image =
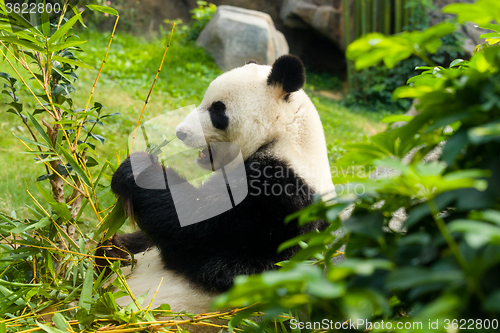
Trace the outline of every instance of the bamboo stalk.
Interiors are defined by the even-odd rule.
[[[357,39],[360,35],[361,37],[361,0],[354,0],[354,39]]]
[[[378,15],[379,1],[377,0],[372,0],[372,7],[371,11],[372,17],[371,21],[372,25],[372,32],[376,32],[379,30],[378,27],[379,26],[378,21]]]
[[[405,29],[409,29],[410,8],[408,8],[407,4],[407,0],[403,0],[403,4],[404,18],[404,25]]]
[[[395,29],[394,33],[398,33],[402,31],[402,30],[403,16],[402,18],[403,11],[402,0],[395,0]]]
[[[132,148],[135,139],[146,107],[157,79],[160,73],[167,53],[170,46],[171,40],[175,27],[175,23],[174,23],[164,52],[160,65],[154,79],[147,96],[145,101],[134,131],[134,133],[130,144],[130,148]]]
[[[361,35],[365,35],[368,31],[368,24],[367,19],[368,21],[367,8],[367,0],[359,0],[361,3]]]
[[[90,103],[92,98],[98,81],[101,73],[105,64],[107,60],[108,54],[113,40],[117,25],[120,16],[117,16],[115,22],[111,35],[104,58],[93,85],[88,99],[85,107],[84,112],[87,112]],[[69,147],[72,151],[72,152],[76,151],[78,143],[78,139],[80,135],[81,130],[83,126],[83,124],[87,117],[84,117],[81,121],[79,126],[78,127],[77,133],[75,137],[74,144],[73,148]]]
[[[384,12],[383,16],[384,18],[384,25],[383,30],[384,34],[389,35],[391,30],[391,0],[383,0]]]
[[[344,28],[345,48],[347,48],[351,41],[351,36],[350,13],[350,4],[349,0],[343,0],[343,10]],[[352,62],[346,58],[347,71],[347,75],[348,91],[352,91],[353,81]]]
[[[364,10],[366,13],[366,24],[367,28],[366,29],[366,33],[372,32],[372,9],[372,0],[365,0],[365,10]]]

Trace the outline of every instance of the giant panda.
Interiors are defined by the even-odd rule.
[[[125,235],[116,235],[111,242],[134,253],[138,262],[127,281],[136,298],[148,292],[143,304],[148,305],[154,296],[153,308],[167,302],[173,311],[185,311],[189,313],[207,312],[214,297],[228,290],[236,276],[255,274],[277,268],[276,263],[290,258],[298,248],[291,248],[279,253],[278,246],[285,241],[302,234],[325,227],[324,222],[319,221],[301,226],[295,221],[284,223],[285,217],[311,204],[314,195],[335,195],[331,177],[323,128],[317,110],[302,88],[305,82],[305,70],[299,58],[291,55],[284,55],[277,59],[272,66],[259,65],[253,61],[223,74],[210,83],[201,103],[176,128],[176,137],[189,147],[215,143],[232,143],[238,147],[246,175],[247,194],[245,198],[228,210],[197,223],[181,226],[177,214],[170,187],[187,181],[174,170],[158,162],[154,156],[143,153],[134,153],[121,164],[112,177],[111,188],[121,199],[127,211],[133,216],[142,231]],[[199,167],[213,170],[221,167],[214,164],[217,149],[202,149],[195,162]],[[188,185],[192,194],[202,196],[218,187],[209,180],[198,187]],[[223,204],[220,198],[207,195],[205,199],[208,207],[217,207]],[[131,301],[127,296],[117,300],[120,305],[126,305]],[[195,119],[201,123],[203,135],[196,131]],[[167,187],[155,189],[154,184],[165,183],[167,178]],[[139,182],[152,184],[153,187],[138,185]]]

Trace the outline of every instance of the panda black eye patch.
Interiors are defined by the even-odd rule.
[[[229,119],[226,114],[226,108],[225,104],[221,101],[217,101],[213,103],[212,104],[208,110],[210,115],[211,121],[213,125],[216,129],[223,130],[227,129],[227,128],[229,124]]]

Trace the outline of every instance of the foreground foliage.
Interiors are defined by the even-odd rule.
[[[106,143],[106,136],[95,133],[98,127],[107,127],[108,121],[119,114],[107,112],[102,104],[93,100],[94,91],[103,70],[114,33],[113,29],[103,59],[91,62],[100,67],[88,97],[82,101],[75,98],[79,68],[92,68],[78,58],[83,51],[79,46],[85,43],[75,32],[76,25],[84,25],[81,12],[66,3],[60,16],[40,15],[24,16],[7,11],[4,1],[0,1],[0,50],[3,62],[8,65],[13,76],[5,72],[0,73],[5,95],[9,98],[7,112],[16,116],[29,136],[15,135],[25,148],[25,154],[33,158],[35,165],[43,165],[45,172],[36,179],[36,193],[27,192],[33,201],[27,205],[30,218],[18,217],[15,212],[0,215],[0,332],[10,331],[41,330],[51,333],[103,329],[122,332],[125,325],[129,331],[144,329],[163,330],[180,325],[210,325],[210,319],[230,317],[239,311],[201,315],[171,312],[168,304],[155,309],[142,302],[144,295],[134,295],[132,304],[120,309],[114,299],[130,293],[117,261],[111,267],[118,277],[112,280],[97,272],[94,266],[95,250],[99,242],[108,238],[124,224],[123,209],[110,190],[109,183],[120,159],[113,155],[107,158],[98,152],[98,146]],[[118,13],[109,7],[89,5],[87,10],[115,17],[115,24],[119,18]],[[170,44],[168,38],[165,53]],[[87,208],[90,214],[82,214]]]
[[[347,145],[349,152],[338,161],[336,166],[350,171],[333,179],[335,183],[344,182],[352,193],[327,202],[319,202],[292,216],[303,223],[321,218],[331,223],[325,231],[301,236],[282,245],[281,249],[298,244],[303,248],[277,272],[268,272],[257,276],[237,278],[235,287],[216,301],[219,306],[243,306],[258,302],[254,308],[274,315],[282,312],[296,314],[299,321],[312,321],[323,326],[303,326],[312,330],[339,328],[344,322],[351,331],[363,331],[370,328],[378,332],[444,332],[448,329],[473,328],[477,331],[497,329],[500,324],[500,285],[498,278],[500,267],[500,191],[497,185],[500,177],[500,47],[483,45],[469,61],[456,60],[447,68],[437,66],[419,67],[420,73],[394,92],[393,97],[419,99],[417,116],[389,116],[384,120],[388,123],[407,121],[403,127],[391,126],[384,132],[371,137],[369,142]],[[454,25],[445,23],[425,31],[388,36],[373,34],[365,36],[351,44],[347,52],[358,68],[369,67],[383,60],[389,67],[413,55],[426,59],[426,52],[434,52],[440,45],[439,38],[454,31]],[[500,26],[488,23],[492,18],[499,22],[500,5],[495,0],[481,0],[476,4],[449,5],[445,11],[458,14],[459,21],[472,20],[493,31],[485,36],[495,45],[500,35]],[[346,260],[333,266],[332,261],[344,244]],[[369,177],[368,167],[380,167],[379,172],[387,175],[374,179]],[[344,221],[340,221],[339,212],[354,204],[352,214]],[[407,217],[402,225],[394,217],[406,211]],[[299,328],[297,321],[290,321],[290,328]],[[429,152],[437,161],[426,162]],[[344,231],[341,235],[331,233],[339,228]],[[235,325],[242,316],[237,316],[231,322]]]
[[[409,98],[392,99],[392,92],[398,87],[405,84],[407,80],[415,74],[415,67],[427,64],[448,66],[451,61],[465,55],[462,46],[463,35],[457,31],[441,37],[439,49],[425,49],[421,51],[425,58],[414,55],[409,57],[402,51],[403,60],[387,66],[381,65],[364,66],[352,75],[351,86],[344,102],[346,105],[355,107],[364,106],[374,111],[386,110],[407,112],[412,102]],[[408,19],[408,24],[403,26],[404,36],[429,28],[430,22],[429,12],[436,9],[432,2],[428,0],[408,0],[404,2],[404,7],[410,9],[411,14]],[[363,61],[358,61],[357,66],[361,65]]]

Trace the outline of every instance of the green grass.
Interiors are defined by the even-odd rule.
[[[116,159],[117,152],[122,161],[126,154],[128,135],[134,128],[161,60],[166,43],[166,37],[148,39],[117,32],[110,50],[108,60],[95,90],[93,100],[101,103],[106,107],[105,113],[120,112],[121,116],[109,118],[108,123],[96,132],[106,138],[104,145],[97,143],[98,151],[102,157]],[[175,34],[161,73],[156,83],[143,119],[145,121],[165,112],[185,106],[200,103],[207,85],[221,73],[212,60],[201,48],[196,47],[194,43],[176,39]],[[32,156],[20,153],[27,150],[11,133],[26,137],[30,135],[16,115],[4,112],[8,109],[4,103],[10,101],[8,96],[0,94],[1,130],[0,144],[2,179],[0,186],[0,210],[9,213],[14,209],[19,217],[25,217],[27,212],[25,205],[31,202],[27,189],[34,194],[38,193],[33,180],[46,172],[42,164],[35,164]],[[328,77],[316,74],[311,76],[306,88],[318,110],[322,119],[327,141],[333,151],[349,141],[358,141],[383,129],[380,120],[383,114],[364,111],[354,112],[334,101],[316,94],[316,90],[331,89],[338,86],[338,79],[332,78],[332,84],[327,83]],[[86,32],[80,33],[80,38],[89,41],[81,47],[86,51],[77,55],[83,61],[93,66],[94,70],[78,69],[79,80],[75,84],[76,92],[72,95],[76,108],[84,108],[105,52],[110,33]],[[20,98],[27,110],[33,110],[36,106],[28,91],[18,84]],[[6,62],[1,60],[2,71],[15,75]],[[17,68],[27,80],[27,72]],[[28,81],[32,88],[36,88],[32,81]]]

